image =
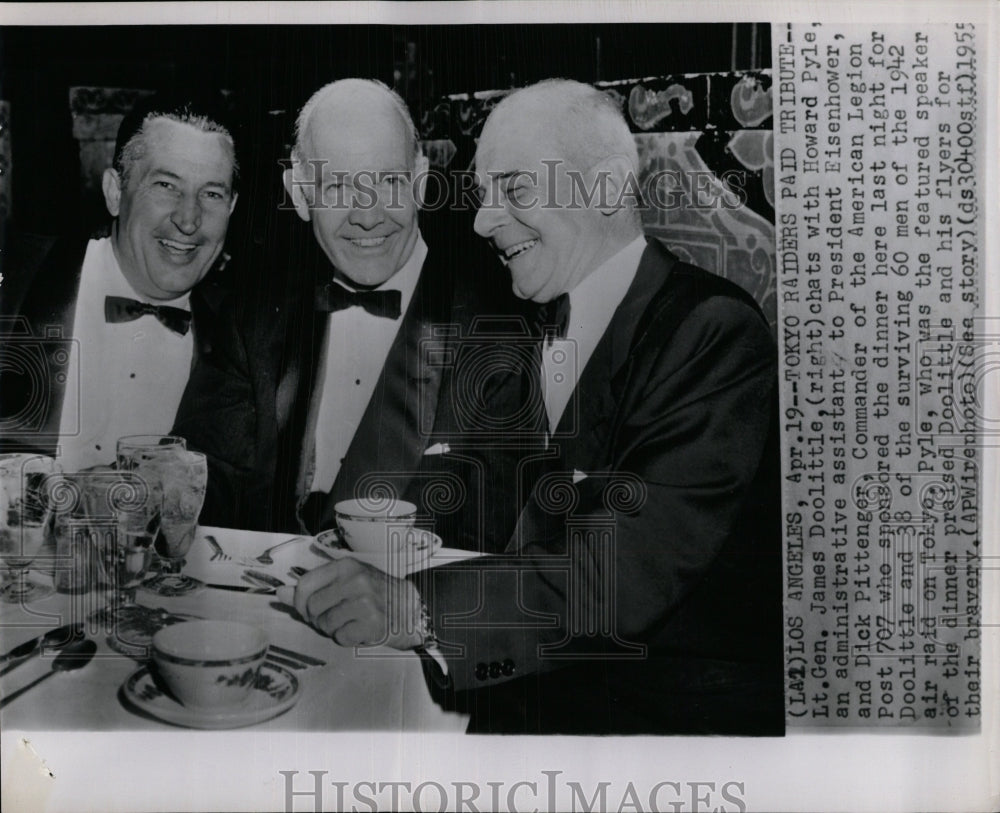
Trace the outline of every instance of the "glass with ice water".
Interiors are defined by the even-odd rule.
[[[8,569],[9,580],[0,591],[0,599],[6,603],[25,603],[51,595],[53,588],[28,579],[27,575],[31,564],[51,534],[52,507],[48,492],[51,475],[57,471],[57,466],[51,457],[21,454],[0,455],[0,555]]]
[[[161,517],[162,495],[149,487],[142,477],[133,472],[121,472],[121,482],[116,485],[110,499],[115,516],[115,545],[106,552],[106,565],[115,586],[115,600],[118,607],[134,606],[136,590],[147,575],[152,560],[154,543],[160,527]]]
[[[133,471],[154,484],[161,498],[159,531],[154,547],[160,559],[160,574],[145,584],[145,588],[166,596],[182,595],[201,586],[200,582],[181,573],[188,552],[194,540],[207,486],[207,461],[204,455],[175,446],[159,450],[154,454],[144,451],[134,456],[133,460],[138,462]]]

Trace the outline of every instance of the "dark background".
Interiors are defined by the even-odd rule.
[[[355,76],[379,78],[402,94],[418,119],[444,95],[516,87],[553,75],[592,81],[769,67],[770,31],[768,24],[681,24],[511,25],[478,26],[219,26],[7,27],[0,30],[0,97],[10,103],[13,182],[10,225],[18,230],[52,234],[89,230],[104,216],[100,201],[81,195],[78,144],[72,139],[68,88],[88,86],[131,88],[210,87],[230,90],[239,121],[244,183],[230,235],[245,233],[258,208],[280,192],[277,159],[285,157],[296,112],[315,89],[336,78]]]

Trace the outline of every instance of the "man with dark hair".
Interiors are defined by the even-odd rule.
[[[516,295],[544,305],[561,330],[540,344],[534,367],[544,405],[549,464],[521,486],[530,494],[504,553],[436,567],[399,579],[346,557],[318,568],[278,593],[309,623],[344,646],[384,645],[422,651],[433,688],[472,714],[470,731],[494,733],[705,734],[777,735],[783,732],[782,603],[777,442],[776,351],[767,323],[750,295],[728,281],[685,264],[643,234],[635,200],[636,146],[620,110],[601,92],[578,82],[551,80],[513,93],[492,110],[477,146],[476,169],[483,200],[474,229],[490,241],[507,266]]]
[[[164,433],[170,430],[197,351],[207,342],[211,314],[218,304],[196,288],[221,258],[229,220],[237,200],[238,169],[233,138],[214,106],[156,95],[140,103],[120,125],[112,166],[103,173],[102,186],[106,207],[113,220],[108,238],[48,240],[29,268],[4,268],[5,275],[25,279],[22,296],[0,302],[7,338],[0,392],[0,444],[60,454],[67,468],[87,468],[114,462],[116,437],[140,433]]]

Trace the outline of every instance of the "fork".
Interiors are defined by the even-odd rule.
[[[261,564],[266,565],[274,564],[274,562],[270,555],[271,552],[287,544],[309,538],[305,536],[296,536],[283,541],[269,548],[255,558],[255,561]]]
[[[209,561],[231,561],[232,557],[226,554],[214,536],[206,534],[205,538],[213,550],[213,553]]]

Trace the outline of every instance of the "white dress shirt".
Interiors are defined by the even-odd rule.
[[[395,320],[370,314],[358,305],[330,313],[328,318],[318,406],[314,400],[311,409],[318,410],[315,422],[315,464],[310,491],[326,493],[331,489],[356,431],[363,417],[411,299],[427,254],[427,246],[419,235],[413,250],[405,265],[376,290],[401,290],[401,315]]]
[[[633,281],[642,255],[647,245],[645,236],[639,236],[587,276],[569,293],[570,315],[565,338],[542,343],[542,377],[546,409],[549,421],[550,433],[555,431],[583,370]]]
[[[104,313],[105,296],[116,296],[189,310],[189,293],[170,301],[152,301],[136,293],[123,275],[114,254],[110,238],[89,241],[84,259],[74,317],[68,374],[60,421],[60,458],[65,471],[115,462],[116,441],[120,436],[136,434],[164,434],[170,431],[191,370],[194,344],[191,329],[183,337],[165,327],[155,316],[146,314],[131,322],[106,323]]]

